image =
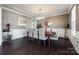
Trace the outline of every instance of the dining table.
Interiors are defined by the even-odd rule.
[[[48,46],[50,49],[50,38],[52,33],[48,31],[45,32],[45,37],[48,37]]]
[[[49,38],[48,39],[48,47],[50,48],[51,43],[50,42],[50,37],[54,36],[56,33],[54,32],[49,31],[45,31],[45,37]]]

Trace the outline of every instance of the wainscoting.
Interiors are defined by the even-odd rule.
[[[27,33],[28,29],[11,29],[11,33],[10,33],[12,36],[12,40],[13,40],[23,37],[27,36]],[[65,29],[59,28],[52,28],[56,31],[58,31],[59,38],[60,37],[64,37],[65,33]]]
[[[11,29],[12,34],[11,32],[12,36],[13,41],[15,39],[21,38],[27,36],[27,29]]]
[[[76,32],[76,37],[73,37],[71,34],[71,30],[69,29],[68,28],[66,36],[68,36],[70,40],[77,52],[79,55],[79,31]]]

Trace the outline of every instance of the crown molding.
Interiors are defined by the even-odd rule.
[[[53,14],[51,15],[47,15],[43,17],[53,17],[61,15],[67,14],[67,12],[62,12],[60,13]]]
[[[22,12],[30,16],[32,16],[34,15],[29,12],[26,12],[21,9],[14,7],[12,8],[18,11]]]
[[[73,5],[72,3],[68,9],[67,14],[69,14],[73,6]]]
[[[18,14],[24,15],[24,16],[28,16],[28,17],[37,17],[37,16],[35,16],[34,15],[28,12],[28,13],[23,11],[23,10],[20,9],[15,7],[13,7],[13,9],[7,7],[2,7],[2,9],[4,9]],[[63,15],[63,14],[69,14],[73,6],[73,4],[70,5],[70,7],[68,8],[68,11],[65,12],[63,12],[62,11],[59,13],[49,15],[47,14],[47,15],[44,15],[45,17],[59,16],[59,15]],[[14,10],[13,10],[14,9]]]
[[[61,12],[56,14],[49,15],[45,17],[48,17],[57,16],[67,14],[69,14],[71,10],[74,5],[72,3],[68,9],[69,10],[65,12]]]
[[[2,9],[7,10],[14,13],[26,16],[27,17],[33,17],[31,16],[26,14],[19,11],[15,11],[15,10],[5,7],[1,7]]]

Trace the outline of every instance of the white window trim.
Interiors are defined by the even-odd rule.
[[[74,5],[71,12],[71,35],[75,37],[76,37],[76,5]]]

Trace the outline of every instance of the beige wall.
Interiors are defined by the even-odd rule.
[[[45,21],[52,22],[53,24],[49,27],[60,28],[64,28],[65,24],[69,24],[69,14],[65,14],[67,15],[58,15],[60,16],[49,17],[44,20],[38,20],[37,23],[41,23],[44,27],[45,25]]]
[[[77,12],[76,13],[77,18],[76,16],[77,21],[76,19],[77,24],[76,22],[76,28],[78,32],[79,30],[79,3],[76,7]]]
[[[71,29],[71,11],[69,14],[69,29]]]
[[[5,28],[5,25],[8,23],[10,23],[11,27],[11,29],[24,29],[28,27],[29,25],[30,27],[30,22],[31,24],[30,20],[31,19],[25,16],[14,13],[3,9],[2,12],[2,27]],[[27,25],[25,26],[18,26],[18,18],[19,16],[24,17],[27,19]]]

